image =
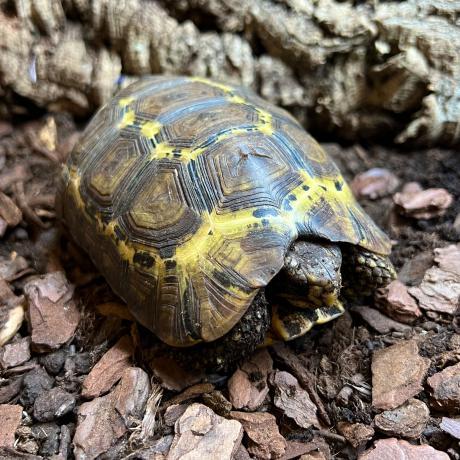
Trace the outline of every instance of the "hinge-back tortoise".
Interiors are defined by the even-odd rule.
[[[64,168],[61,211],[66,227],[76,241],[89,255],[115,292],[126,301],[136,319],[169,345],[185,346],[218,340],[236,325],[248,309],[260,288],[272,286],[273,327],[271,334],[286,340],[302,335],[314,324],[333,319],[344,311],[339,296],[342,272],[353,278],[351,285],[370,288],[382,285],[395,275],[389,259],[390,242],[356,202],[334,163],[292,116],[246,89],[222,84],[203,78],[161,76],[144,78],[123,90],[94,116]]]

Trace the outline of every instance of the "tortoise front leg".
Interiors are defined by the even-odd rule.
[[[268,345],[272,342],[277,340],[289,341],[302,336],[308,332],[314,325],[328,322],[342,315],[345,310],[341,302],[338,299],[334,305],[310,309],[299,309],[284,305],[272,305],[272,325],[265,343]]]
[[[342,271],[344,279],[344,287],[343,292],[346,297],[358,297],[369,296],[373,294],[375,290],[386,285],[396,278],[396,272],[388,256],[382,255],[368,251],[358,246],[348,245],[342,248],[343,260],[342,267]]]

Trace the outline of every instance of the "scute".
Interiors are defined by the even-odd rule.
[[[281,205],[283,199],[294,187],[302,182],[299,173],[293,170],[287,159],[270,137],[258,132],[246,132],[232,135],[208,146],[205,155],[200,155],[196,160],[196,180],[199,185],[200,190],[203,190],[212,208],[219,216],[247,209],[269,207],[275,212]]]
[[[158,250],[167,246],[175,247],[183,244],[196,232],[202,222],[200,214],[188,205],[185,186],[187,184],[180,175],[180,169],[162,162],[156,169],[149,170],[150,174],[144,174],[144,180],[139,184],[126,213],[121,218],[132,240],[144,245]]]
[[[282,267],[287,247],[299,236],[315,236],[338,242],[356,244],[375,252],[385,254],[390,250],[390,242],[357,204],[335,165],[320,147],[287,112],[266,102],[247,90],[199,78],[177,77],[148,77],[126,88],[96,114],[70,158],[63,175],[62,213],[64,222],[75,239],[88,253],[116,293],[125,300],[138,320],[170,345],[187,346],[202,341],[213,341],[228,332],[242,316],[261,287],[266,286]]]

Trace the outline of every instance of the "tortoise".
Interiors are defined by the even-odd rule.
[[[94,115],[63,169],[60,212],[67,231],[88,254],[116,294],[125,300],[135,318],[168,345],[184,348],[202,342],[212,342],[226,336],[246,315],[262,287],[268,294],[272,323],[267,340],[290,340],[305,334],[314,324],[326,322],[342,314],[344,309],[340,295],[343,274],[348,280],[347,290],[370,291],[389,282],[395,274],[389,258],[390,241],[358,204],[335,164],[318,144],[288,112],[264,100],[248,89],[198,77],[153,76],[143,78],[122,90]]]

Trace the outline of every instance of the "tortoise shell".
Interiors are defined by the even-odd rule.
[[[219,338],[232,328],[246,311],[260,288],[265,286],[282,268],[285,254],[291,242],[302,236],[355,244],[380,254],[389,253],[390,242],[356,202],[335,164],[313,138],[309,136],[295,119],[285,111],[263,100],[247,89],[225,85],[202,78],[161,76],[145,78],[126,88],[97,112],[72,153],[64,170],[61,200],[61,214],[68,230],[75,240],[89,255],[115,292],[126,301],[136,319],[169,345],[186,346]]]

